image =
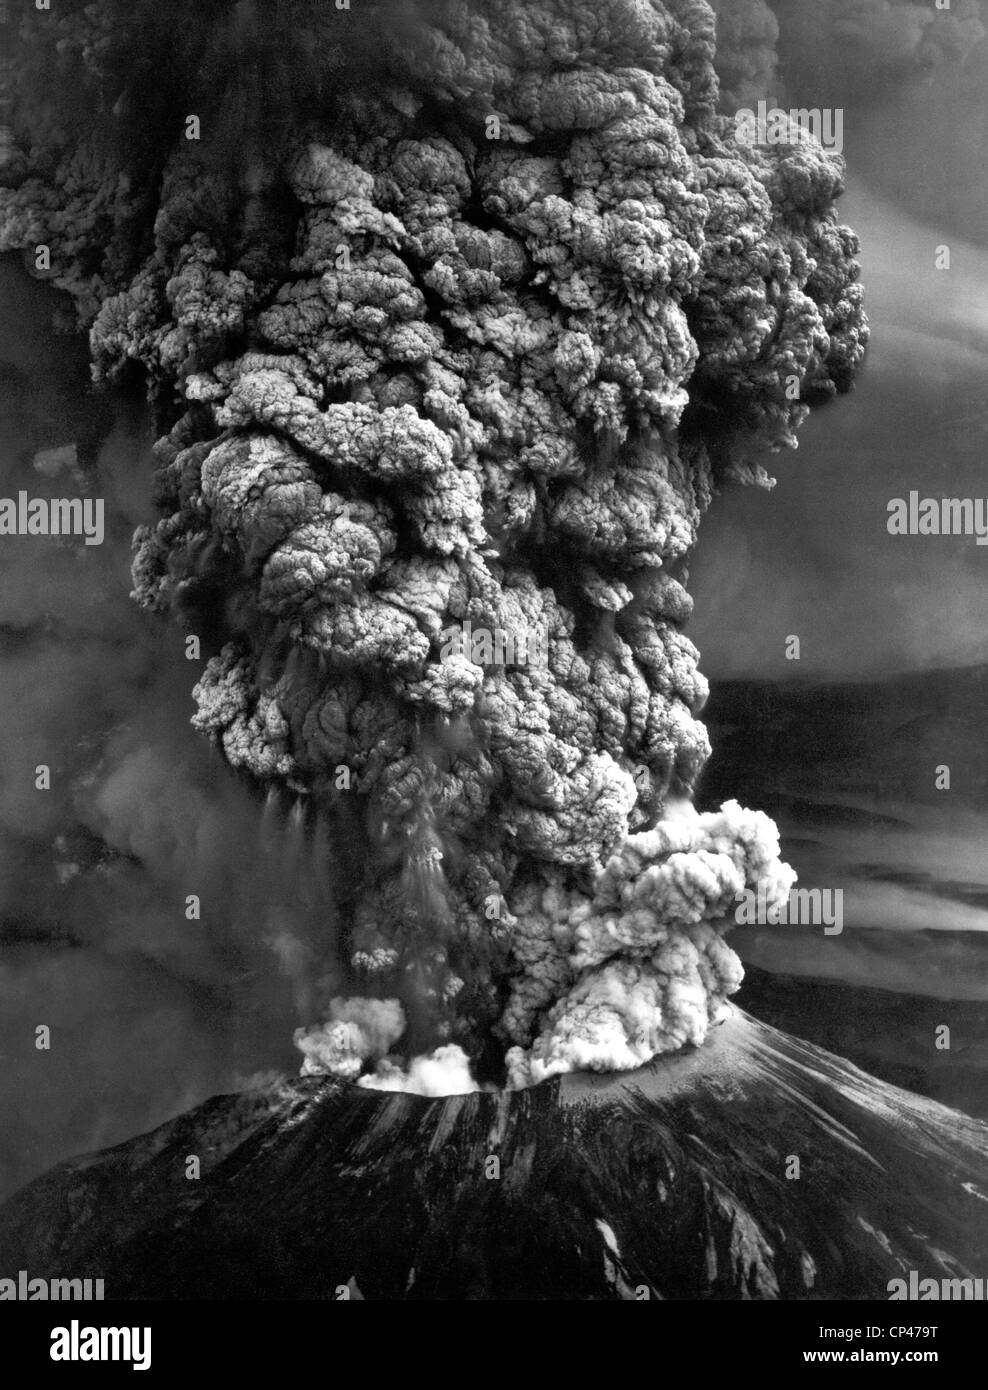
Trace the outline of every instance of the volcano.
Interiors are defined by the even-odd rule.
[[[325,1076],[288,1080],[256,1092],[218,1097],[145,1135],[111,1149],[64,1163],[19,1192],[0,1211],[0,1275],[65,1273],[105,1279],[107,1298],[427,1300],[886,1299],[889,1281],[916,1269],[921,1277],[977,1277],[988,1241],[988,1125],[874,1079],[851,1064],[732,1009],[705,1045],[618,1077],[572,1073],[520,1092],[485,1092],[438,1099],[367,1091]],[[193,1154],[201,1160],[201,1178],[187,1178]]]
[[[692,801],[711,747],[701,717],[709,690],[689,637],[688,564],[714,493],[731,483],[771,488],[765,460],[793,446],[810,411],[851,390],[869,341],[854,233],[837,219],[845,164],[792,120],[780,141],[743,139],[718,87],[716,13],[702,0],[365,0],[352,11],[317,0],[271,4],[64,0],[57,15],[27,15],[0,94],[11,124],[0,199],[0,250],[24,254],[69,296],[101,390],[144,388],[156,442],[133,543],[132,594],[159,643],[172,620],[185,632],[196,729],[251,791],[259,864],[282,888],[270,911],[176,855],[173,901],[217,948],[249,934],[296,989],[302,1076],[218,1098],[121,1147],[63,1165],[23,1190],[0,1213],[4,1268],[102,1278],[109,1298],[609,1299],[886,1297],[889,1280],[911,1270],[974,1276],[984,1234],[985,1125],[898,1090],[732,1009],[742,964],[726,941],[740,893],[779,906],[795,881],[770,819],[731,798],[703,812]]]

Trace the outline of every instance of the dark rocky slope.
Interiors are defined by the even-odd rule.
[[[571,1076],[522,1093],[479,1094],[436,1100],[368,1092],[320,1078],[289,1081],[258,1094],[219,1097],[148,1134],[112,1149],[62,1164],[15,1195],[0,1211],[0,1272],[104,1277],[107,1298],[334,1298],[342,1284],[363,1299],[600,1300],[648,1297],[741,1299],[886,1298],[888,1280],[914,1267],[924,1276],[984,1276],[988,1270],[988,1126],[876,1080],[834,1056],[734,1011],[705,1048],[657,1063],[631,1076]],[[185,1178],[190,1153],[203,1162],[199,1181]],[[800,1156],[801,1177],[786,1180],[787,1156]],[[500,1178],[486,1177],[489,1155],[500,1159]]]

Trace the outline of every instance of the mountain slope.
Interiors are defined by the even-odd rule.
[[[626,1076],[570,1076],[521,1093],[477,1094],[431,1101],[402,1094],[379,1094],[316,1078],[286,1082],[260,1094],[219,1097],[142,1138],[56,1167],[0,1207],[0,1272],[104,1277],[107,1298],[333,1298],[342,1284],[364,1299],[605,1300],[642,1296],[669,1298],[885,1298],[888,1280],[913,1267],[925,1275],[983,1276],[988,1266],[988,1126],[869,1077],[850,1064],[734,1011],[706,1046]],[[184,1176],[191,1153],[203,1161],[199,1181]],[[789,1155],[800,1156],[800,1178],[785,1179]]]

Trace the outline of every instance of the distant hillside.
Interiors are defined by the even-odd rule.
[[[942,764],[951,768],[951,804],[988,807],[988,665],[899,675],[873,682],[824,684],[801,681],[733,681],[716,684],[704,713],[714,750],[697,797],[704,809],[732,796],[775,814],[798,812],[800,799],[834,792],[881,801],[914,801],[934,803],[945,795],[935,787],[935,769]]]

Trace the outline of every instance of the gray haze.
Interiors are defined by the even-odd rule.
[[[924,50],[909,48],[933,6],[826,3],[799,6],[779,0],[783,55],[794,50],[786,23],[807,45],[776,82],[756,63],[757,78],[743,95],[750,102],[762,80],[781,88],[780,101],[798,91],[798,105],[845,105],[845,150],[850,180],[841,215],[861,235],[863,276],[873,333],[869,358],[854,395],[807,421],[798,451],[766,460],[779,485],[770,496],[727,492],[707,516],[690,580],[697,611],[692,631],[709,677],[873,674],[893,670],[988,660],[988,631],[983,618],[988,551],[969,538],[890,537],[886,530],[888,501],[914,490],[929,496],[988,497],[988,402],[988,40]],[[976,6],[953,6],[968,39],[977,35]],[[793,633],[802,639],[800,666],[784,660],[785,639]],[[936,247],[950,246],[951,270],[935,269]],[[887,50],[914,57],[897,65],[880,60]]]

